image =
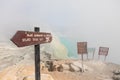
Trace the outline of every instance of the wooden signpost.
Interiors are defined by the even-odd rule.
[[[24,31],[17,31],[16,33],[11,40],[11,41],[17,45],[18,47],[22,47],[27,46],[34,45],[35,49],[35,80],[41,80],[40,75],[40,45],[38,44],[49,43],[53,40],[52,39],[51,33],[39,32],[39,27],[35,27],[34,30],[36,32]]]
[[[83,54],[87,54],[87,42],[77,42],[78,54],[81,54],[82,62],[82,72],[84,72],[83,69]]]
[[[109,48],[107,47],[99,47],[99,53],[98,54],[100,59],[100,55],[105,55],[104,62],[106,59],[107,54],[108,55]]]

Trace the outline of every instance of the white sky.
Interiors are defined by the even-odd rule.
[[[120,41],[120,14],[120,0],[0,0],[0,41],[6,41],[18,30],[33,30],[34,25],[35,26],[40,26],[41,30],[45,30],[49,31],[49,29],[61,35],[66,36],[77,41],[87,41],[89,46],[90,47],[97,47],[101,46],[110,47],[109,55],[107,59],[114,62],[119,63],[120,61],[119,56],[120,58]]]

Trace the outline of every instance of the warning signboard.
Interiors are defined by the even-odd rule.
[[[51,33],[40,32],[36,32],[24,31],[17,31],[16,33],[11,40],[19,47],[27,46],[32,45],[45,43],[49,43],[53,40],[52,39]]]
[[[77,42],[78,54],[86,54],[87,52],[87,42]]]
[[[108,54],[109,48],[107,47],[99,47],[99,53],[97,54],[102,55],[103,55],[107,56]]]

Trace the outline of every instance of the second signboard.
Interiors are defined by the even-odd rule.
[[[87,42],[77,42],[78,54],[86,54],[87,52]]]

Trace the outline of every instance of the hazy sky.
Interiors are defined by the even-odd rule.
[[[100,46],[110,47],[109,55],[107,59],[114,62],[119,63],[120,61],[119,57],[120,57],[120,31],[120,0],[0,0],[0,41],[6,41],[18,30],[33,30],[34,25],[35,26],[39,26],[41,29],[41,31],[52,31],[64,37],[67,37],[74,40],[79,41],[87,41],[89,47],[94,47],[98,48]]]

